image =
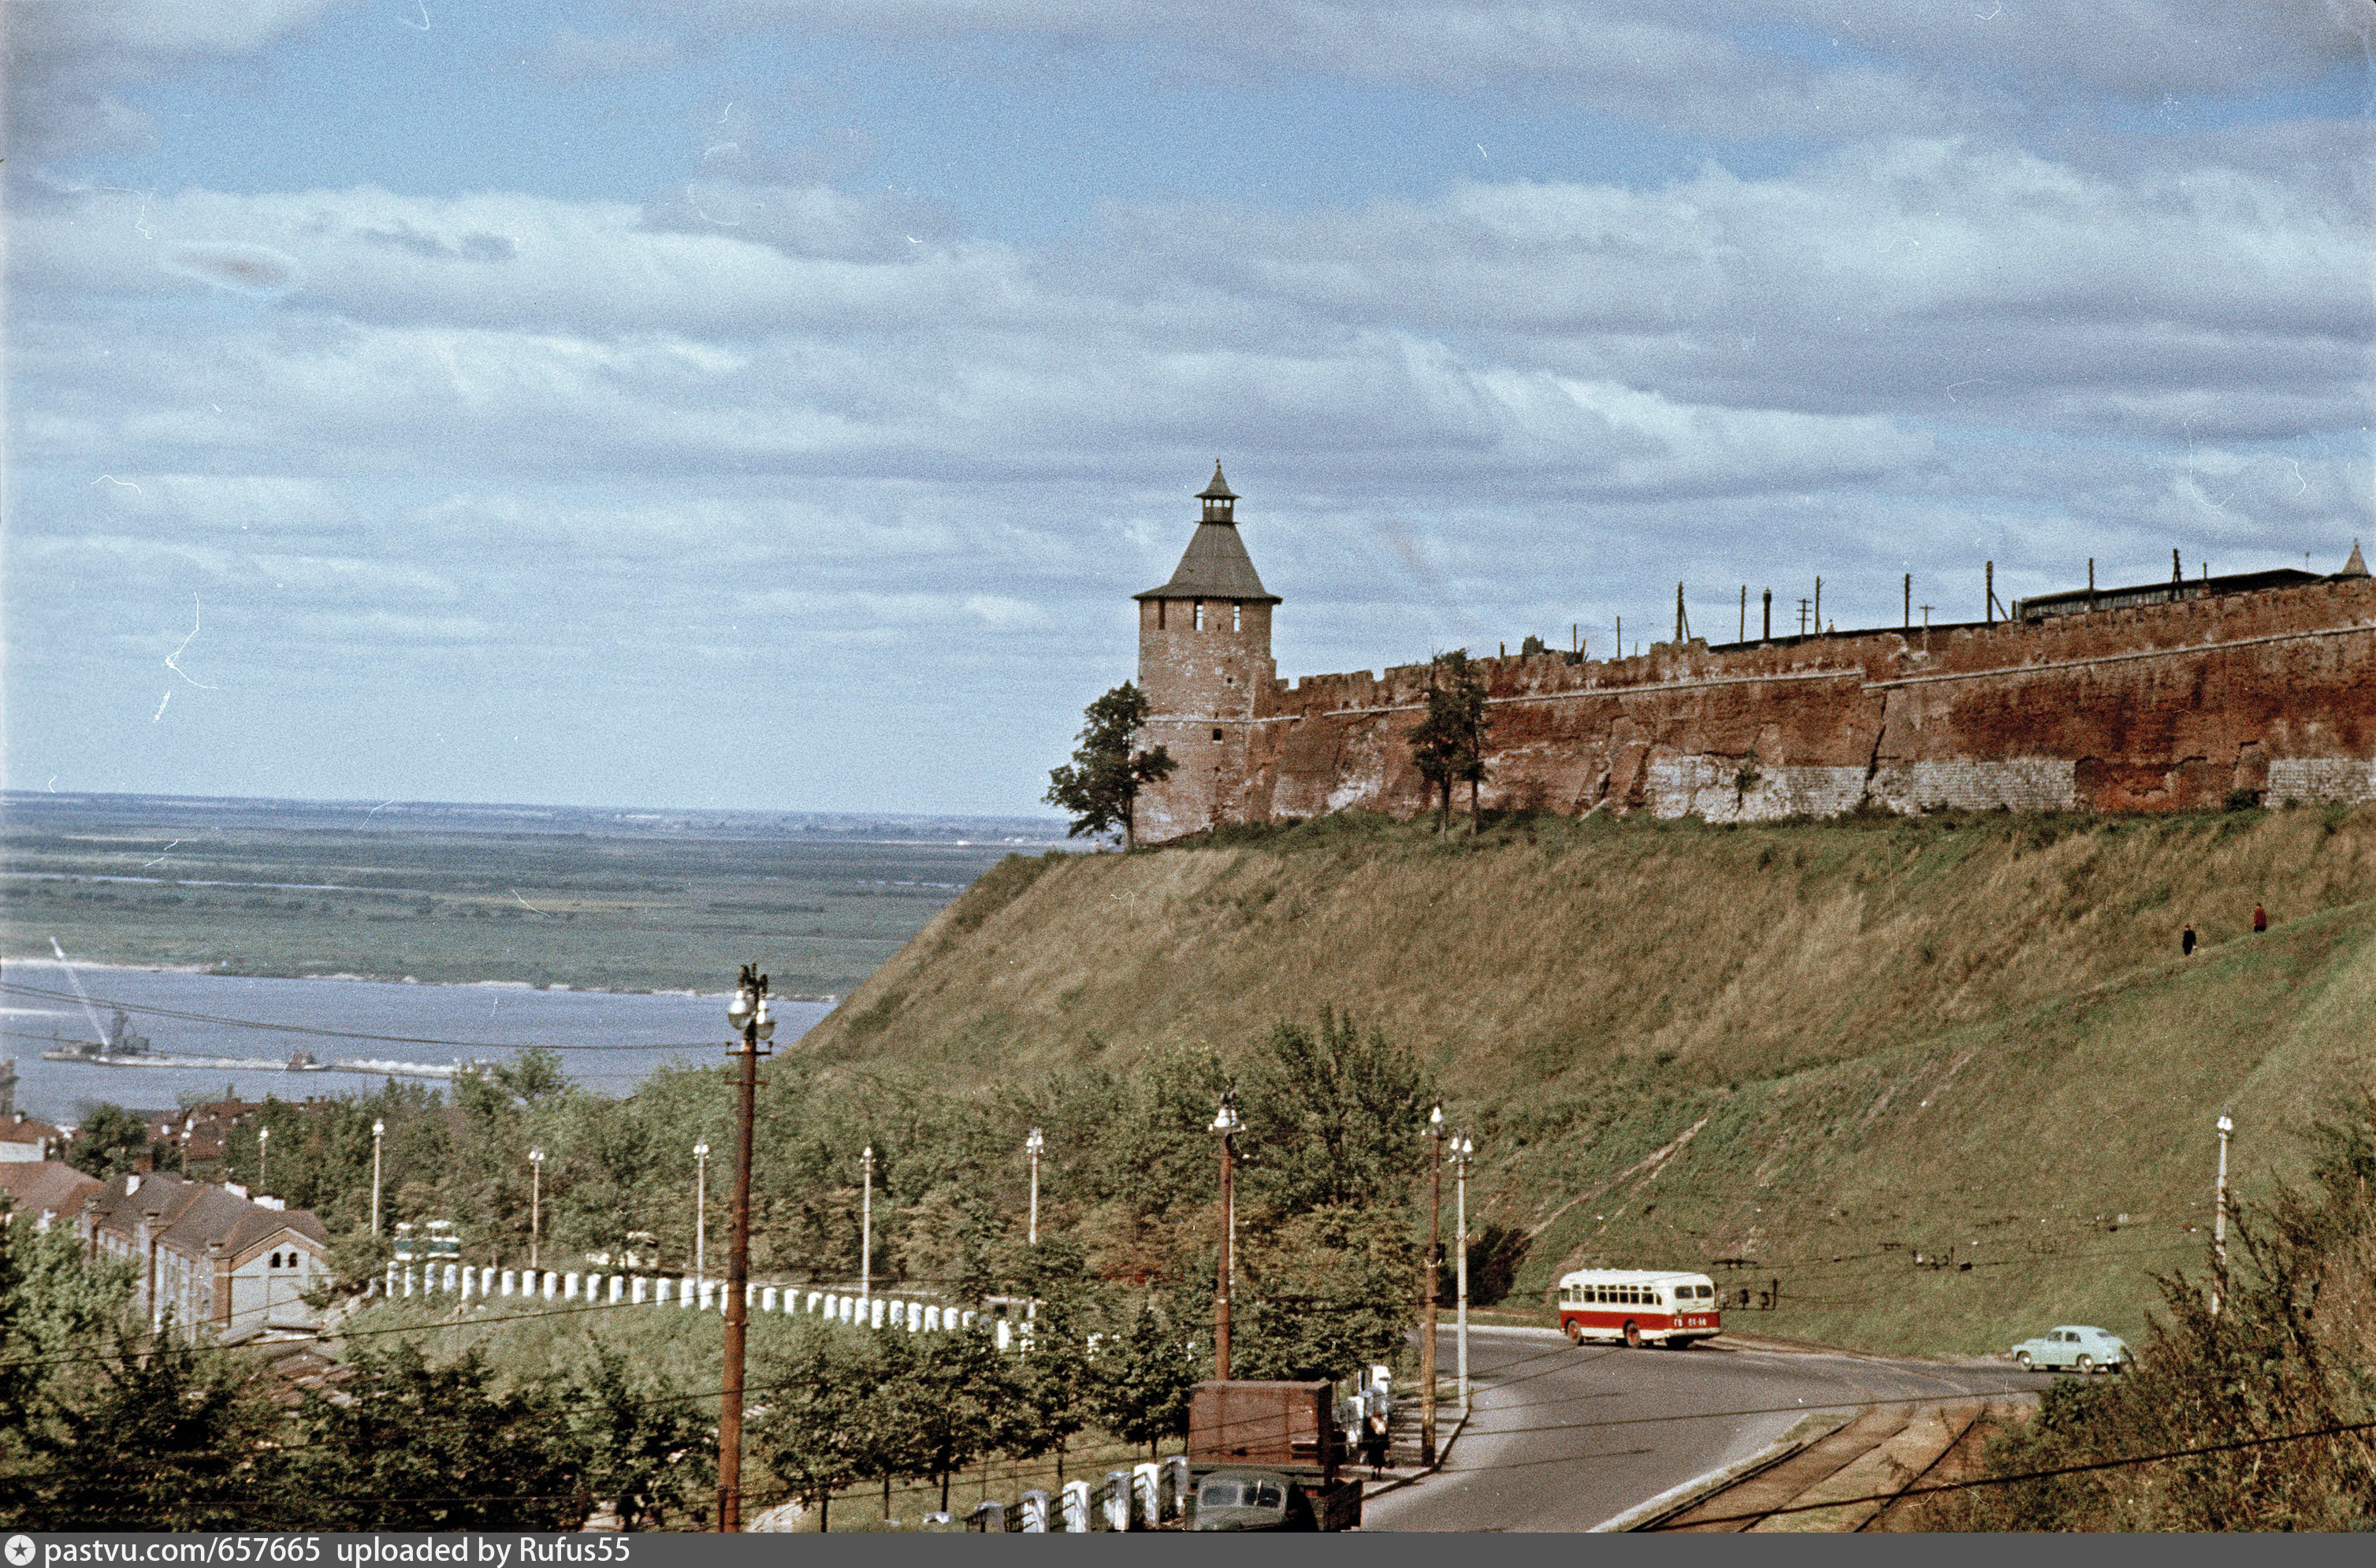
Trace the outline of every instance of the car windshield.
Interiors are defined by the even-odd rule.
[[[1283,1505],[1283,1492],[1275,1482],[1231,1479],[1208,1481],[1199,1493],[1199,1505],[1208,1507],[1229,1507],[1237,1506],[1276,1508]]]

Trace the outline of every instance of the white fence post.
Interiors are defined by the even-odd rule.
[[[1156,1462],[1147,1461],[1135,1464],[1132,1471],[1134,1500],[1140,1527],[1152,1530],[1160,1524],[1159,1490],[1159,1467]]]
[[[1091,1488],[1087,1480],[1076,1479],[1064,1482],[1063,1491],[1063,1528],[1064,1533],[1088,1533],[1091,1527]]]

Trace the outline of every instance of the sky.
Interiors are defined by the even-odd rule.
[[[15,790],[887,812],[1031,812],[1095,695],[1135,673],[1132,594],[1170,576],[1217,457],[1278,614],[1274,650],[1290,678],[1581,636],[1593,653],[1668,635],[1680,580],[1699,636],[1733,636],[1740,591],[1774,590],[1780,630],[1821,576],[1827,621],[1895,624],[1904,573],[1940,622],[1978,618],[1986,561],[2002,596],[2166,578],[2174,549],[2192,572],[2339,566],[2358,537],[2372,544],[2370,0],[672,0],[457,6],[449,0],[8,0],[4,777]]]

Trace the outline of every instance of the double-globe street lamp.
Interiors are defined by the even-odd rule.
[[[1429,1245],[1426,1260],[1424,1309],[1420,1340],[1421,1427],[1420,1464],[1422,1468],[1432,1467],[1436,1461],[1437,1435],[1436,1384],[1436,1348],[1441,1248],[1440,1224],[1442,1161],[1444,1135],[1443,1117],[1440,1102],[1432,1109],[1426,1134],[1430,1143],[1431,1207]]]
[[[382,1180],[382,1148],[386,1127],[384,1119],[375,1118],[372,1127],[373,1140],[373,1181],[371,1216],[371,1234],[375,1238],[381,1234]]]

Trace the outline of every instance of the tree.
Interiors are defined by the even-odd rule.
[[[1408,734],[1415,766],[1439,797],[1439,837],[1447,835],[1453,784],[1463,780],[1470,785],[1470,832],[1476,832],[1479,786],[1487,774],[1482,756],[1488,728],[1484,685],[1463,648],[1438,655],[1432,662],[1425,716]]]
[[[662,1396],[659,1383],[630,1379],[626,1356],[598,1343],[586,1382],[564,1396],[574,1411],[571,1423],[587,1491],[614,1512],[623,1529],[666,1528],[671,1511],[683,1515],[699,1508],[715,1491],[715,1426],[694,1401]]]
[[[1138,1312],[1124,1333],[1109,1337],[1091,1364],[1087,1388],[1088,1413],[1104,1430],[1129,1443],[1146,1443],[1151,1459],[1163,1438],[1185,1435],[1192,1395],[1204,1369],[1190,1347],[1186,1331],[1151,1309]]]
[[[898,1458],[885,1470],[886,1476],[911,1475],[938,1484],[942,1510],[948,1509],[951,1477],[995,1446],[1001,1413],[1016,1403],[1017,1394],[1010,1357],[998,1351],[987,1333],[975,1329],[953,1333],[887,1336],[884,1344],[885,1426],[902,1437]]]
[[[103,1180],[134,1169],[137,1158],[149,1149],[147,1126],[143,1120],[113,1103],[102,1102],[89,1108],[67,1150],[67,1163],[88,1174]]]
[[[49,1384],[23,1434],[30,1464],[0,1483],[0,1501],[12,1526],[33,1529],[96,1529],[118,1531],[222,1531],[293,1524],[284,1456],[275,1442],[278,1413],[266,1395],[262,1368],[220,1350],[192,1347],[168,1320],[167,1331],[153,1340],[119,1338],[102,1360]]]
[[[882,1368],[873,1339],[829,1330],[802,1336],[780,1360],[770,1363],[768,1380],[777,1389],[753,1430],[760,1460],[794,1498],[817,1508],[820,1530],[827,1526],[831,1495],[855,1482],[887,1473],[883,1453]]]
[[[1260,1155],[1245,1184],[1278,1213],[1292,1214],[1336,1205],[1397,1204],[1426,1167],[1425,1128],[1435,1086],[1416,1054],[1394,1044],[1374,1025],[1365,1034],[1351,1016],[1324,1007],[1316,1031],[1285,1020],[1275,1023],[1266,1051],[1252,1061],[1241,1097],[1249,1124],[1244,1145]]]
[[[286,1502],[292,1527],[463,1531],[574,1529],[589,1512],[568,1426],[569,1405],[542,1384],[497,1393],[498,1376],[475,1348],[448,1362],[431,1366],[416,1345],[408,1343],[387,1351],[362,1348],[349,1362],[354,1376],[334,1394],[308,1392],[298,1412],[297,1478]]]
[[[1143,787],[1170,777],[1177,765],[1166,748],[1158,745],[1150,751],[1133,751],[1133,742],[1150,711],[1145,695],[1134,683],[1124,683],[1089,704],[1072,763],[1051,771],[1051,788],[1042,799],[1074,815],[1067,837],[1102,834],[1121,828],[1126,849],[1135,848],[1135,802]]]

